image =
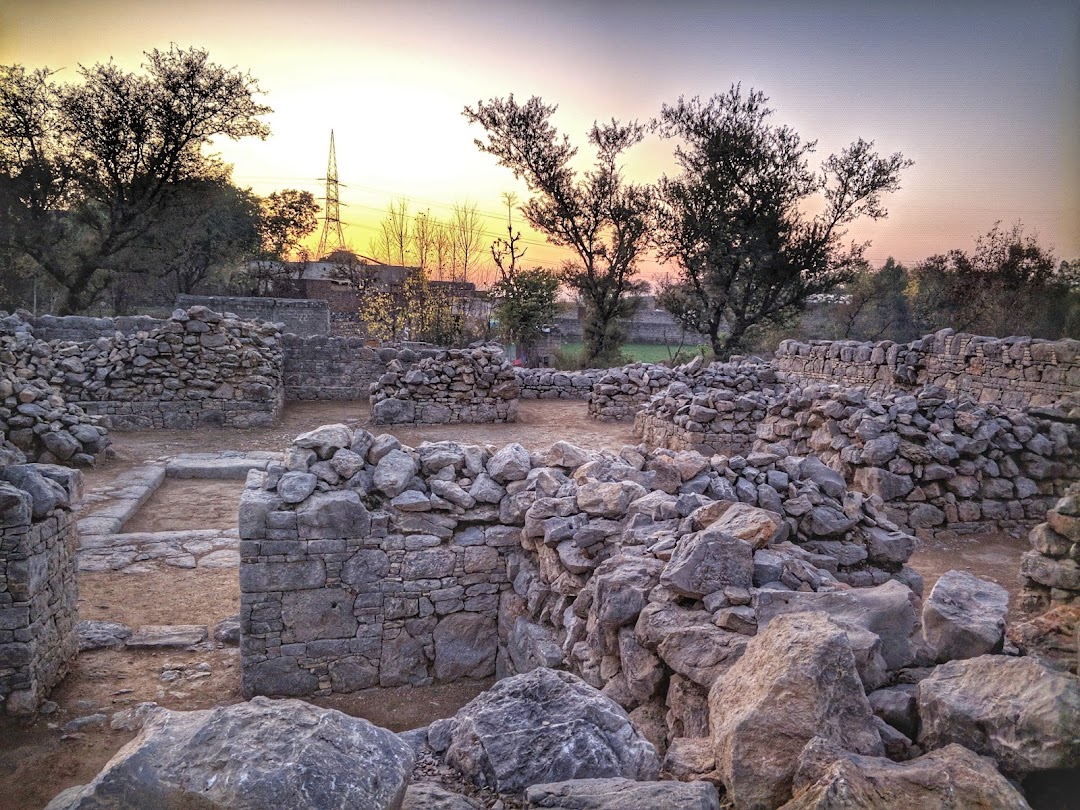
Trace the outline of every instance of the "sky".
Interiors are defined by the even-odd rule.
[[[535,95],[560,106],[553,122],[578,145],[583,169],[591,158],[585,136],[594,119],[647,120],[681,95],[709,97],[737,83],[766,92],[777,123],[792,126],[805,140],[818,140],[817,161],[863,136],[885,155],[899,151],[916,163],[902,175],[901,190],[887,198],[888,220],[853,224],[848,238],[873,243],[866,255],[876,265],[891,256],[910,264],[954,248],[973,249],[975,238],[995,225],[1021,222],[1061,259],[1080,258],[1080,2],[1011,2],[735,2],[600,0],[524,2],[365,0],[354,2],[252,0],[163,2],[159,0],[0,0],[0,63],[62,68],[58,81],[77,81],[77,67],[109,60],[136,71],[146,50],[176,45],[204,47],[216,62],[250,71],[265,93],[272,135],[266,140],[221,141],[214,147],[234,168],[234,181],[262,195],[281,188],[306,188],[322,198],[330,131],[334,128],[346,238],[353,249],[366,254],[390,200],[405,198],[411,211],[447,219],[454,203],[475,202],[490,236],[505,232],[504,191],[528,198],[524,185],[473,144],[483,131],[461,116],[464,106],[513,93],[520,101]],[[654,136],[625,155],[625,174],[646,183],[675,172],[671,143]],[[528,246],[526,262],[555,268],[565,256],[515,217]],[[665,271],[649,261],[648,276]]]

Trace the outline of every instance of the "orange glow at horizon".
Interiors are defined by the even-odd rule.
[[[952,9],[887,13],[835,4],[817,11],[794,5],[712,4],[674,1],[660,10],[628,3],[616,19],[603,4],[553,3],[548,10],[508,3],[467,2],[436,7],[371,0],[355,5],[315,1],[301,7],[281,2],[189,3],[73,2],[10,0],[0,11],[0,62],[63,68],[58,80],[73,81],[78,65],[113,60],[127,69],[137,69],[146,49],[203,46],[217,62],[250,70],[266,92],[272,134],[268,140],[221,141],[214,147],[234,168],[234,181],[262,195],[281,188],[303,188],[322,198],[330,129],[335,129],[345,238],[364,255],[391,200],[408,199],[411,211],[448,219],[451,205],[471,200],[485,216],[484,230],[490,237],[505,232],[503,191],[527,200],[526,186],[472,144],[482,133],[461,117],[463,106],[510,93],[560,104],[555,123],[579,148],[585,167],[590,153],[584,136],[594,118],[647,119],[681,94],[707,96],[739,81],[769,94],[775,122],[792,125],[806,139],[819,139],[818,159],[861,137],[874,139],[881,153],[901,151],[916,162],[902,177],[902,190],[886,199],[889,219],[852,225],[848,239],[873,242],[867,256],[878,266],[890,255],[909,264],[956,247],[967,249],[996,222],[1022,222],[1063,259],[1080,258],[1080,94],[1077,83],[1080,12],[1065,2],[1023,16],[1002,6],[967,19]],[[627,154],[626,177],[641,183],[673,171],[672,144],[653,137]],[[515,224],[529,241],[527,260],[554,268],[569,255],[533,233],[516,213]],[[647,276],[663,272],[650,261]]]

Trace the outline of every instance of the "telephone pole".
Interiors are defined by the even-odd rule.
[[[333,242],[330,252],[346,249],[340,217],[340,211],[339,186],[334,134],[331,129],[329,156],[327,172],[325,179],[325,198],[324,221],[316,256],[317,261],[323,259],[328,253],[327,248]]]

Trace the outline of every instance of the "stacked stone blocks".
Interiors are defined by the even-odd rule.
[[[22,714],[34,711],[66,673],[78,649],[76,556],[78,537],[71,502],[78,497],[81,486],[80,472],[50,465],[14,465],[0,469],[0,659],[0,703],[9,713]]]
[[[504,423],[516,421],[520,390],[513,368],[498,345],[482,345],[464,349],[441,349],[412,363],[405,362],[399,357],[389,362],[385,372],[370,388],[371,417],[374,424]]]

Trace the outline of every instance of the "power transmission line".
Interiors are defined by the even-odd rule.
[[[331,132],[327,173],[325,179],[326,184],[324,218],[324,223],[316,255],[318,259],[328,254],[326,248],[331,237],[336,241],[335,251],[345,251],[345,243],[340,216],[339,186],[334,134],[333,128]]]

